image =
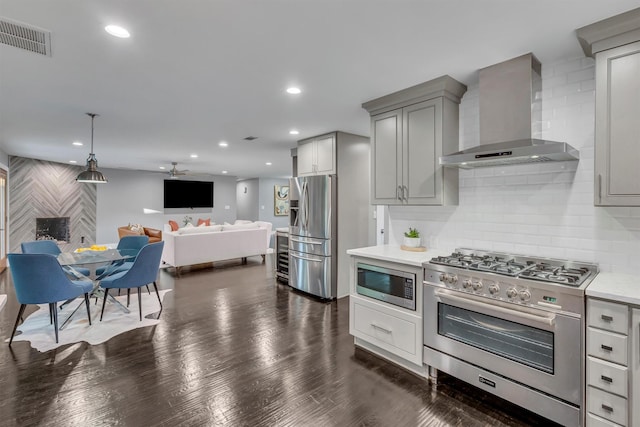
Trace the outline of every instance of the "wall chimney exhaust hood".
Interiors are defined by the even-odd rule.
[[[470,169],[477,167],[555,161],[579,160],[579,152],[567,143],[543,140],[534,138],[534,134],[541,135],[541,100],[539,96],[541,92],[540,62],[529,52],[528,54],[481,69],[479,76],[480,145],[475,147],[440,157],[440,165]]]

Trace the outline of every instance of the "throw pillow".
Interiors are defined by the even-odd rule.
[[[246,224],[253,223],[253,221],[247,220],[236,220],[234,223],[234,225],[242,224]]]
[[[197,226],[205,225],[206,226],[210,226],[211,224],[211,222],[209,218],[205,219],[200,219],[199,217],[197,224]]]
[[[176,221],[170,220],[168,222],[171,227],[171,231],[177,231],[179,228],[178,223]]]

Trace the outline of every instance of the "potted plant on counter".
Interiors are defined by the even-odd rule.
[[[421,241],[420,235],[419,231],[415,228],[409,227],[409,230],[404,232],[404,246],[414,248],[420,247]]]

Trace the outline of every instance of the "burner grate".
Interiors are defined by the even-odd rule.
[[[467,250],[457,250],[448,256],[441,256],[431,259],[431,263],[444,265],[466,269],[493,273],[506,276],[528,279],[569,286],[578,287],[591,275],[592,271],[597,271],[597,267],[590,268],[561,260],[548,260],[542,261],[522,256],[513,256],[508,254],[490,253]]]

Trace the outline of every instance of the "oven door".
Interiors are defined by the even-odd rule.
[[[473,295],[425,283],[424,291],[424,345],[431,348],[522,384],[557,397],[579,406],[582,400],[581,387],[581,319],[557,312],[536,309]]]

